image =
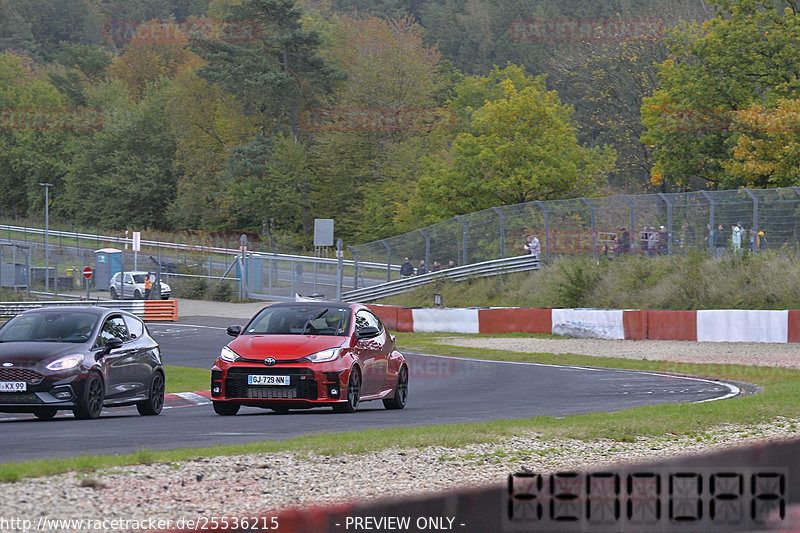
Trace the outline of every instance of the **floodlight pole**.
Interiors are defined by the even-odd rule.
[[[45,280],[45,291],[49,293],[49,220],[49,188],[53,186],[51,183],[39,183],[39,185],[45,187],[45,257],[46,261]]]

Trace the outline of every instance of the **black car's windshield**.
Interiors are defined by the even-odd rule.
[[[336,336],[347,335],[350,323],[350,310],[346,308],[335,307],[305,306],[299,305],[266,308],[250,323],[243,334],[258,335],[280,334],[285,335],[323,335]]]
[[[59,342],[82,343],[88,340],[98,319],[95,314],[75,311],[33,313],[18,315],[13,318],[0,329],[0,342]]]

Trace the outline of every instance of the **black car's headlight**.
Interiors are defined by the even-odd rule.
[[[317,352],[306,357],[309,361],[314,363],[329,362],[334,360],[338,358],[342,351],[342,348],[331,348],[333,349],[328,349]]]
[[[54,372],[72,369],[81,364],[84,360],[84,355],[79,354],[62,357],[50,363],[45,366],[46,369]]]
[[[221,349],[219,357],[223,360],[229,362],[234,362],[240,359],[241,357],[229,348],[226,346]]]

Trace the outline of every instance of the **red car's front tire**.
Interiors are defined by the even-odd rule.
[[[350,375],[348,380],[346,402],[334,404],[333,409],[335,413],[352,413],[357,410],[360,399],[361,377],[360,372],[355,365],[350,371]]]

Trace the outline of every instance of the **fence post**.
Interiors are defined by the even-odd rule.
[[[336,242],[337,251],[336,252],[338,260],[337,267],[337,301],[341,301],[342,297],[343,267],[343,242],[340,237]]]
[[[505,233],[504,220],[504,216],[502,212],[496,207],[491,208],[497,213],[500,218],[500,257],[502,260],[505,256],[504,251],[504,237]]]
[[[667,207],[668,218],[667,235],[668,240],[667,245],[667,253],[671,255],[672,251],[672,226],[673,222],[672,211],[672,204],[669,200],[664,193],[658,193],[659,197],[664,201]]]
[[[545,263],[549,265],[549,254],[550,250],[549,241],[549,213],[544,202],[540,201],[536,201],[536,203],[542,210],[544,214],[545,230],[544,240],[545,244]]]
[[[431,268],[429,267],[430,261],[430,238],[423,229],[417,230],[421,233],[425,240],[425,260],[426,268]]]
[[[354,261],[353,265],[354,269],[353,278],[353,289],[357,289],[357,278],[359,265],[358,262],[358,257],[359,255],[352,245],[348,245],[348,247],[354,255]]]
[[[758,231],[758,211],[759,205],[758,200],[749,188],[742,189],[750,196],[753,201],[753,228],[757,234]]]
[[[462,248],[463,256],[462,265],[466,265],[468,263],[467,248],[467,225],[461,217],[461,216],[454,217],[461,223],[462,227]],[[427,264],[427,258],[426,261]]]
[[[628,252],[632,253],[636,250],[634,245],[637,240],[635,237],[636,234],[635,229],[635,209],[633,201],[626,195],[622,193],[621,197],[628,203],[630,211],[630,231],[629,248]]]
[[[717,231],[715,223],[715,203],[712,196],[706,191],[700,191],[704,197],[709,201],[709,220],[710,228],[708,237],[709,241],[708,243],[709,251],[713,258],[716,254],[715,245],[713,241],[716,240],[716,231]]]
[[[380,242],[384,245],[387,251],[387,282],[391,281],[391,247],[387,244],[385,240],[381,240]]]
[[[592,254],[593,260],[597,260],[596,236],[595,217],[593,204],[589,200],[585,198],[580,198],[584,203],[589,206],[590,210],[591,223],[592,233]]]

